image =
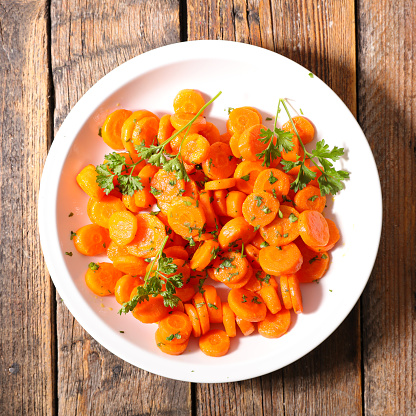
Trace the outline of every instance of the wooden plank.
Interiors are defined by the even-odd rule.
[[[416,361],[415,357],[416,331],[415,309],[416,301],[416,281],[415,277],[416,263],[416,184],[414,180],[416,172],[416,107],[414,98],[416,94],[416,68],[414,61],[416,50],[414,35],[416,28],[416,5],[415,1],[359,0],[358,5],[358,74],[359,120],[373,151],[379,171],[383,196],[383,231],[377,260],[371,278],[362,298],[364,390],[364,406],[366,415],[416,415]]]
[[[52,1],[51,10],[52,44],[52,65],[55,90],[55,132],[71,108],[88,89],[105,74],[125,61],[147,50],[170,43],[179,41],[178,1],[172,0],[145,2],[119,1],[87,1],[64,0]],[[108,352],[85,332],[68,311],[63,303],[58,302],[57,316],[58,336],[58,407],[60,415],[86,414],[136,415],[140,414],[165,415],[185,415],[191,413],[191,399],[190,384],[174,381],[153,375],[130,365]],[[176,398],[173,406],[171,394]]]
[[[188,0],[188,39],[218,39],[235,40],[252,44],[276,51],[305,66],[331,86],[356,115],[356,92],[354,2],[350,0],[308,1],[292,1],[230,0],[225,2]],[[357,306],[339,329],[325,342],[313,352],[285,369],[255,380],[225,385],[197,385],[196,390],[197,408],[198,414],[239,414],[246,411],[249,415],[256,408],[255,414],[283,414],[283,407],[286,414],[361,414],[361,391],[359,310]],[[274,384],[273,396],[270,400],[270,392],[264,386]],[[237,398],[233,408],[229,406],[230,397]],[[261,393],[263,400],[257,398]]]
[[[50,128],[51,124],[49,107],[48,36],[47,1],[22,1],[18,2],[4,2],[0,7],[0,188],[1,197],[0,218],[0,259],[2,270],[0,282],[0,314],[2,325],[0,341],[0,415],[52,415],[54,405],[54,352],[53,343],[54,331],[52,318],[54,314],[52,285],[48,276],[39,243],[37,220],[37,200],[41,174],[50,140]]]

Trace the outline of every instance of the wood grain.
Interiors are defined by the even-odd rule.
[[[165,44],[179,41],[178,1],[171,0],[146,2],[127,1],[87,1],[64,0],[51,2],[52,67],[55,90],[55,132],[71,108],[92,85],[108,72],[125,61],[145,51]],[[191,384],[174,381],[153,375],[130,365],[108,352],[84,331],[68,311],[63,303],[58,302],[57,315],[58,341],[58,415],[80,414],[85,415],[185,415],[191,413]]]
[[[22,1],[17,2],[3,2],[0,6],[0,188],[1,195],[0,220],[0,255],[1,269],[0,290],[0,312],[2,327],[0,341],[0,415],[52,415],[54,399],[54,370],[55,366],[53,316],[53,291],[40,248],[37,223],[37,200],[41,173],[50,140],[49,80],[48,63],[47,1]]]
[[[331,1],[301,1],[289,2],[281,0],[263,1],[230,0],[225,2],[188,0],[188,39],[225,39],[249,43],[276,51],[305,66],[330,85],[356,115],[356,70],[354,4],[353,0]],[[302,415],[319,414],[343,414],[356,415],[361,414],[361,378],[359,310],[357,306],[336,332],[318,348],[299,361],[284,369],[262,378],[239,383],[196,386],[197,413],[205,415],[220,414],[278,414],[282,413]],[[231,397],[237,397],[233,407],[229,405]],[[265,386],[273,385],[272,395]]]
[[[358,14],[359,120],[372,149],[379,171],[383,196],[383,231],[377,261],[362,299],[364,382],[364,407],[367,415],[416,415],[416,361],[415,357],[416,331],[416,186],[414,178],[416,173],[416,67],[414,63],[416,48],[414,33],[416,29],[416,2],[402,0],[397,2],[367,0],[358,2]]]

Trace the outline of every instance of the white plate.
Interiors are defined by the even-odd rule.
[[[73,108],[54,139],[44,168],[39,197],[39,229],[45,259],[56,288],[74,317],[103,346],[126,361],[147,371],[174,379],[193,382],[231,382],[259,376],[281,368],[304,356],[328,337],[346,317],[359,298],[369,278],[378,250],[382,219],[382,204],[379,178],[372,154],[364,134],[348,109],[332,90],[316,77],[310,77],[308,70],[278,54],[251,45],[222,41],[196,41],[169,45],[140,55],[112,71],[91,88]],[[279,97],[289,98],[295,110],[300,109],[316,126],[317,138],[346,149],[346,156],[336,164],[351,172],[351,178],[346,184],[346,189],[328,201],[327,216],[334,219],[340,228],[342,239],[331,253],[332,261],[328,272],[319,284],[303,284],[302,289],[305,313],[299,316],[292,313],[292,324],[288,333],[279,339],[267,339],[257,335],[232,339],[230,352],[222,358],[207,357],[199,350],[196,340],[191,341],[186,353],[175,358],[159,351],[154,342],[155,325],[140,324],[133,316],[118,316],[119,306],[113,297],[97,298],[85,285],[84,276],[88,263],[104,259],[84,257],[76,252],[70,239],[70,232],[89,222],[86,211],[87,197],[76,184],[75,176],[85,165],[102,163],[103,156],[111,151],[96,134],[106,116],[117,107],[135,110],[146,108],[159,115],[172,112],[172,101],[177,92],[185,88],[199,89],[208,99],[221,90],[222,94],[205,113],[224,133],[228,107],[255,106],[265,117],[274,115]],[[365,202],[371,202],[371,213],[361,209]],[[73,251],[73,257],[65,256],[65,251]],[[68,218],[70,211],[76,215]]]

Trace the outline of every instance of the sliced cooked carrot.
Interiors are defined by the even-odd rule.
[[[259,296],[260,295],[269,311],[274,314],[281,310],[282,306],[278,295],[276,289],[269,283],[262,282],[262,287],[258,292]]]
[[[318,180],[321,175],[322,177],[322,172],[320,171],[324,169],[321,166],[320,169],[316,166],[311,166],[309,169],[316,174],[315,178],[310,182],[309,181],[309,185],[311,185],[319,188],[319,185]]]
[[[227,215],[226,206],[226,196],[228,192],[225,190],[217,190],[213,192],[213,194],[212,201],[211,201],[214,212],[219,216],[225,216]]]
[[[215,278],[219,281],[226,283],[238,283],[246,275],[249,266],[246,258],[242,256],[240,252],[229,251],[216,258],[213,264]]]
[[[201,336],[201,326],[200,326],[198,314],[195,308],[192,304],[184,304],[185,312],[188,316],[191,322],[192,326],[192,335],[197,338]]]
[[[119,246],[113,242],[111,242],[107,247],[107,256],[112,262],[116,257],[121,256],[125,256],[129,254],[126,248],[124,247]]]
[[[181,287],[176,289],[176,296],[178,296],[182,302],[187,302],[191,300],[195,293],[195,290],[193,286],[189,284],[185,284]],[[185,281],[186,281],[184,277],[183,279]]]
[[[110,238],[117,244],[122,246],[127,244],[131,242],[134,238],[136,234],[137,230],[137,219],[135,215],[129,211],[124,211],[120,212],[116,212],[110,217],[109,222],[109,230]]]
[[[245,106],[240,108],[247,109],[248,109],[255,112],[255,114],[256,112],[259,118],[261,124],[262,122],[262,116],[260,112],[260,111],[253,107],[249,106]]]
[[[245,247],[245,251],[246,257],[249,263],[252,267],[257,269],[261,267],[258,261],[259,251],[255,246],[251,244],[247,244]]]
[[[216,142],[221,141],[221,139],[220,134],[218,129],[213,123],[209,122],[207,122],[205,127],[201,132],[200,130],[200,134],[206,138],[210,144],[211,145]]]
[[[274,220],[279,210],[280,204],[278,200],[274,198],[272,194],[263,191],[263,192],[252,193],[248,195],[244,202],[242,206],[242,213],[245,219],[248,223],[254,227],[266,226]]]
[[[170,172],[161,169],[155,173],[150,182],[151,187],[151,191],[158,201],[170,202],[173,198],[181,196],[185,191],[185,181],[182,179],[178,179],[174,173]]]
[[[123,194],[122,197],[122,201],[125,206],[128,210],[132,212],[137,213],[139,212],[141,208],[137,206],[135,202],[134,195],[132,196],[125,194]]]
[[[238,133],[234,133],[231,137],[228,144],[229,144],[231,151],[235,158],[239,159],[242,158],[239,148],[239,142],[240,134]]]
[[[190,337],[192,330],[192,325],[190,320],[187,314],[178,311],[174,311],[159,321],[158,326],[160,332],[160,336],[165,339],[165,341],[171,344],[180,344],[186,341]]]
[[[252,334],[255,330],[255,327],[253,323],[237,316],[236,317],[236,322],[244,336],[248,336]]]
[[[252,193],[253,191],[254,184],[260,172],[266,169],[265,168],[261,162],[255,161],[254,162],[248,161],[242,161],[236,168],[234,173],[234,177],[237,181],[236,180],[236,185],[237,189],[248,194]]]
[[[185,249],[181,246],[171,246],[163,250],[167,257],[175,258],[180,259],[187,261],[189,258],[189,256]]]
[[[193,256],[190,262],[190,267],[195,270],[200,271],[204,270],[216,256],[219,250],[219,245],[217,241],[212,240],[208,240],[201,244]]]
[[[206,176],[212,180],[229,178],[233,174],[237,164],[237,159],[233,155],[230,148],[227,144],[221,142],[217,142],[210,146],[210,150],[207,158],[202,164],[203,170]]]
[[[103,262],[97,263],[90,263],[87,271],[85,276],[85,280],[88,287],[93,293],[99,296],[107,296],[114,293],[115,287],[118,280],[123,276],[122,272],[114,268],[114,267],[111,263]]]
[[[328,252],[323,252],[317,253],[313,251],[301,241],[297,241],[297,244],[302,254],[304,261],[301,268],[297,273],[298,280],[302,283],[307,283],[317,281],[323,277],[328,269],[330,260]]]
[[[186,126],[195,116],[195,114],[185,113],[176,113],[171,116],[170,120],[173,127],[177,130],[179,130]],[[188,134],[197,133],[205,128],[206,124],[206,119],[202,116],[198,116],[192,124],[189,129]],[[186,133],[187,129],[183,132]]]
[[[265,319],[258,323],[258,330],[260,334],[264,337],[269,338],[278,338],[285,334],[288,330],[290,326],[291,320],[290,311],[285,309],[281,309],[278,313],[274,314],[268,312]]]
[[[206,221],[204,211],[194,199],[187,197],[181,197],[175,199],[170,205],[168,212],[168,218],[169,224],[173,231],[185,238],[190,238],[202,233]]]
[[[209,141],[203,136],[199,134],[196,133],[186,136],[182,143],[181,150],[181,154],[183,161],[189,164],[198,164],[204,162],[207,158],[209,153],[210,145]]]
[[[149,299],[137,304],[132,313],[134,317],[143,323],[156,323],[168,315],[169,309],[164,306],[164,301],[162,296],[159,295],[155,297],[149,297]],[[131,297],[135,294],[136,290],[133,289]]]
[[[223,302],[222,305],[223,322],[224,328],[226,332],[229,337],[235,337],[236,335],[236,318],[234,313],[231,309],[228,304],[228,302]]]
[[[252,126],[260,123],[260,118],[257,112],[250,109],[246,107],[238,108],[231,111],[229,115],[229,118],[227,122],[227,130],[231,133],[242,133],[248,128]]]
[[[78,229],[73,237],[74,246],[78,252],[84,255],[89,256],[94,256],[105,252],[111,241],[109,235],[108,230],[98,225],[94,224],[89,224]]]
[[[139,285],[143,284],[143,280],[139,277],[134,277],[129,274],[127,274],[118,279],[116,283],[114,292],[116,301],[122,305],[130,300],[130,295],[133,289]]]
[[[185,191],[182,196],[186,197],[190,197],[196,200],[200,199],[199,198],[199,190],[197,185],[194,180],[190,179],[190,180],[185,182]]]
[[[282,159],[288,161],[295,162],[299,160],[304,160],[304,151],[296,135],[293,135],[292,138],[293,146],[291,151],[287,152],[283,149],[281,153],[282,157]],[[296,169],[293,171],[296,172]]]
[[[292,118],[292,119],[298,133],[304,145],[305,144],[309,143],[314,139],[315,130],[312,124],[309,120],[304,117],[300,116],[296,116]],[[289,131],[295,134],[295,130],[293,128],[292,123],[289,121],[283,125],[282,130]],[[296,139],[298,137],[295,135]]]
[[[227,131],[228,132],[226,132],[221,135],[220,136],[220,141],[225,143],[229,144],[229,142],[231,138],[232,135]]]
[[[240,191],[230,191],[226,196],[226,200],[227,216],[234,218],[243,216],[242,210],[243,208],[243,204],[247,196],[246,194]]]
[[[210,323],[223,323],[222,308],[221,301],[214,286],[210,285],[203,285],[202,288],[203,294],[207,307]]]
[[[277,169],[271,168],[260,172],[254,184],[253,190],[254,194],[259,192],[264,191],[272,193],[275,198],[282,202],[283,198],[282,196],[288,194],[290,187],[290,180],[288,175],[281,171]]]
[[[201,293],[197,292],[194,296],[192,300],[192,302],[198,314],[199,320],[201,327],[201,333],[204,334],[208,332],[210,328],[210,325],[208,311],[206,303],[204,298]]]
[[[230,340],[226,332],[222,330],[218,329],[212,329],[205,334],[200,337],[199,342],[199,346],[202,352],[207,355],[213,357],[217,357],[224,356],[228,352],[230,345]]]
[[[329,229],[328,224],[325,219],[320,212],[316,211],[306,210],[299,214],[299,222],[298,226],[300,235],[303,241],[309,246],[326,246],[329,241]]]
[[[206,191],[210,191],[221,190],[230,188],[234,186],[236,182],[234,178],[227,178],[223,179],[213,180],[205,183],[205,189]]]
[[[219,234],[218,239],[221,249],[236,248],[241,247],[241,243],[247,244],[254,238],[255,234],[254,226],[253,228],[243,217],[237,217],[227,222],[222,228]]]
[[[132,242],[125,246],[130,254],[140,257],[147,258],[155,256],[166,236],[165,227],[161,221],[156,217],[147,213],[141,213],[136,216],[137,220],[137,232]]]
[[[246,273],[241,279],[236,282],[229,282],[227,281],[223,282],[228,288],[233,289],[238,289],[246,286],[246,285],[249,281],[253,275],[253,268],[249,265]]]
[[[297,276],[296,277],[296,274],[288,276],[288,284],[294,312],[297,314],[302,313],[303,311],[302,296]]]
[[[244,160],[256,162],[259,160],[264,160],[264,158],[260,159],[257,155],[259,154],[267,148],[268,144],[261,141],[262,136],[262,132],[267,130],[267,128],[261,124],[257,124],[246,129],[240,136],[238,142],[239,151]]]
[[[105,195],[104,191],[98,184],[96,180],[97,178],[97,173],[94,165],[90,164],[83,168],[79,174],[77,175],[76,180],[78,184],[85,193],[92,198],[98,201],[102,199]]]
[[[293,242],[287,245],[279,247],[271,246],[261,249],[259,255],[259,261],[262,268],[265,272],[275,276],[278,276],[282,274],[292,274],[299,270],[303,261],[302,255],[298,248]]]
[[[269,245],[279,246],[283,246],[288,244],[295,240],[299,235],[298,223],[299,213],[295,209],[285,205],[281,205],[280,208],[279,213],[273,221],[269,224],[260,228],[260,235],[266,240]]]
[[[117,212],[128,212],[125,206],[120,199],[113,196],[105,196],[99,201],[95,200],[92,198],[88,201],[87,208],[87,212],[88,216],[92,222],[105,228],[109,228],[109,220],[112,215]]]
[[[283,275],[281,276],[280,277],[280,285],[283,303],[285,308],[289,310],[293,308],[292,298],[290,294],[290,290],[288,281],[288,277],[290,276]]]
[[[163,116],[162,116],[160,120],[159,125],[157,136],[158,145],[163,143],[171,137],[174,130],[174,128],[171,123],[170,120],[170,116],[171,115],[167,114]],[[170,143],[168,143],[165,148],[165,150],[169,153],[171,150]]]
[[[137,207],[142,208],[147,208],[153,205],[156,201],[154,195],[150,193],[151,187],[150,183],[153,176],[158,172],[159,168],[152,165],[145,165],[140,171],[138,175],[140,179],[144,189],[135,192],[134,197],[135,203]]]
[[[326,221],[328,225],[329,233],[329,239],[327,245],[323,246],[309,246],[310,249],[314,251],[319,253],[322,252],[326,252],[332,249],[339,240],[340,238],[340,234],[338,229],[336,225],[332,220],[325,218]]]
[[[173,104],[174,112],[177,113],[184,113],[197,114],[205,104],[205,101],[200,92],[192,89],[185,89],[180,91],[175,97]],[[204,113],[202,111],[201,115]]]
[[[124,149],[123,143],[121,140],[121,133],[122,127],[124,123],[132,113],[131,111],[122,109],[118,109],[111,113],[106,119],[102,126],[101,130],[103,141],[110,147],[115,150],[119,150]]]
[[[260,232],[256,232],[255,237],[252,239],[251,244],[259,250],[265,246],[267,246],[267,244],[265,244],[265,241],[261,235]]]
[[[302,212],[306,210],[313,210],[318,211],[322,213],[325,207],[326,203],[326,196],[321,196],[319,188],[309,185],[297,192],[294,198],[294,203],[298,212]]]
[[[199,193],[199,202],[204,212],[206,220],[206,225],[208,229],[210,228],[214,229],[218,226],[219,222],[216,213],[214,212],[213,205],[212,206],[213,199],[211,196],[210,191],[203,191]]]
[[[160,333],[160,329],[157,329],[155,333],[155,341],[158,348],[163,352],[170,355],[181,355],[186,349],[188,345],[189,339],[189,338],[184,342],[179,344],[175,344],[169,343],[165,340],[163,338]]]
[[[267,308],[265,304],[261,298],[254,293],[249,291],[245,289],[239,288],[241,289],[232,289],[228,294],[228,302],[230,307],[236,315],[241,318],[250,322],[257,322],[262,321],[265,317],[267,312]]]

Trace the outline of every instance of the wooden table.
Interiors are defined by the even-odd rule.
[[[416,2],[411,0],[147,0],[27,0],[13,1],[0,1],[0,56],[1,218],[0,251],[2,271],[0,302],[2,328],[0,350],[0,415],[262,415],[294,414],[301,415],[416,415],[416,323],[416,240],[416,124],[416,67],[413,60],[416,55]],[[341,98],[356,116],[368,139],[378,165],[384,198],[384,223],[379,254],[370,280],[359,302],[338,330],[318,348],[292,365],[263,377],[236,383],[210,385],[178,382],[153,375],[127,364],[104,349],[82,329],[65,307],[53,286],[44,263],[38,237],[36,204],[41,172],[51,141],[71,108],[96,81],[121,63],[148,50],[171,43],[195,39],[225,39],[254,44],[278,52],[303,65],[325,81]],[[355,201],[363,215],[371,215],[371,201]]]

